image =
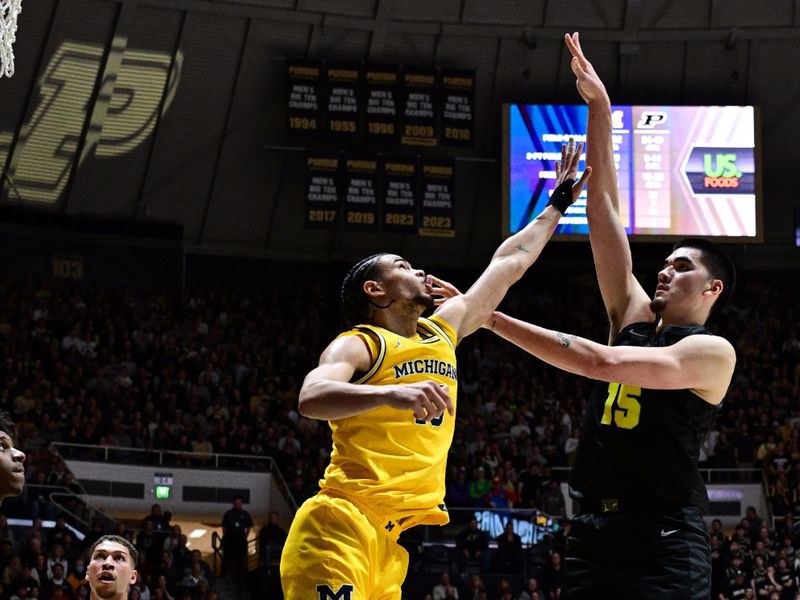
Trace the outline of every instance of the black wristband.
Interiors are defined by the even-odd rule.
[[[567,209],[573,202],[572,188],[576,180],[574,179],[567,179],[555,188],[547,204],[548,205],[552,205],[563,214],[565,214]]]

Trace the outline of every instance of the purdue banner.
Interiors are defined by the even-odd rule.
[[[409,145],[436,146],[438,142],[437,125],[436,78],[436,70],[428,68],[405,68],[403,74],[402,108],[401,106],[402,126],[400,141],[402,145]]]
[[[310,228],[324,228],[335,229],[339,222],[339,215],[341,210],[338,193],[339,183],[339,159],[335,156],[308,155],[307,161],[306,208],[306,226]]]
[[[398,69],[391,68],[367,67],[365,75],[366,85],[365,119],[367,140],[381,142],[388,140],[395,141],[397,132],[399,98],[398,89]]]
[[[319,133],[321,125],[320,113],[321,73],[321,67],[317,64],[307,61],[291,61],[287,63],[288,87],[288,129],[290,135],[307,135]]]
[[[451,237],[455,236],[454,201],[453,187],[454,183],[454,169],[452,161],[440,161],[424,160],[422,164],[421,204],[420,225],[419,231],[420,235]]]
[[[416,164],[415,160],[393,159],[385,159],[383,166],[383,180],[382,205],[383,225],[382,230],[388,232],[415,232],[417,228],[417,222],[416,218],[417,206],[415,195],[416,183]]]
[[[361,69],[359,65],[353,64],[338,64],[328,63],[325,70],[327,84],[326,89],[327,108],[326,131],[334,135],[355,136],[360,133],[359,126],[361,107]]]
[[[344,228],[348,230],[367,231],[378,231],[377,186],[378,164],[376,159],[365,159],[351,158],[346,160],[346,170],[344,190]]]
[[[474,95],[475,77],[473,71],[443,69],[441,73],[441,82],[442,108],[441,115],[442,145],[465,147],[474,147]]]

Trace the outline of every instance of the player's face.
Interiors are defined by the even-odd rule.
[[[399,302],[412,304],[426,308],[433,307],[433,298],[431,294],[431,287],[428,278],[423,270],[413,269],[408,261],[399,256],[389,254],[381,257],[381,279],[387,293],[387,297]]]
[[[715,282],[721,286],[720,280],[714,280],[702,263],[702,252],[695,248],[677,248],[665,261],[664,268],[658,273],[658,284],[650,306],[653,311],[664,317],[667,313],[674,318],[691,321],[697,320],[696,316],[706,302],[713,299],[721,288],[713,296],[709,296],[708,292],[715,289]]]
[[[19,495],[22,491],[25,480],[24,462],[26,457],[24,453],[14,447],[13,441],[9,435],[4,432],[0,432],[0,500],[6,497]]]
[[[91,557],[87,570],[87,579],[94,595],[103,599],[125,598],[130,585],[136,582],[138,575],[131,561],[131,557],[126,547],[120,543],[109,541],[105,541],[96,547]]]

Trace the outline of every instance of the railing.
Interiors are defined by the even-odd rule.
[[[763,469],[749,467],[747,468],[699,468],[700,475],[705,483],[710,484],[741,483],[756,483],[763,480]],[[551,467],[554,474],[558,473],[560,481],[567,481],[569,476],[570,467]]]
[[[56,447],[61,455],[67,458],[77,460],[101,460],[107,462],[118,462],[122,458],[127,463],[146,465],[185,466],[191,468],[210,468],[232,470],[240,469],[245,470],[251,470],[256,467],[267,472],[277,471],[274,461],[271,457],[236,454],[224,454],[145,449],[128,447],[106,446],[57,442],[51,444]]]
[[[97,507],[89,503],[84,494],[80,494],[62,486],[34,484],[25,484],[24,503],[31,511],[36,510],[39,516],[56,518],[62,515],[70,525],[85,533],[89,531],[94,523],[101,522],[105,531],[113,531],[117,523],[115,519]],[[40,505],[43,503],[51,503],[52,507]]]
[[[258,470],[270,473],[292,511],[296,512],[298,505],[286,482],[273,458],[268,456],[233,454],[202,453],[94,445],[58,442],[51,443],[63,458],[75,460],[113,462],[141,465],[173,466],[198,469]]]

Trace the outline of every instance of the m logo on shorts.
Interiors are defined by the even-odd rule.
[[[354,586],[350,584],[344,584],[339,588],[337,592],[333,592],[329,586],[325,584],[319,584],[316,588],[318,595],[318,600],[351,600],[354,589]]]

